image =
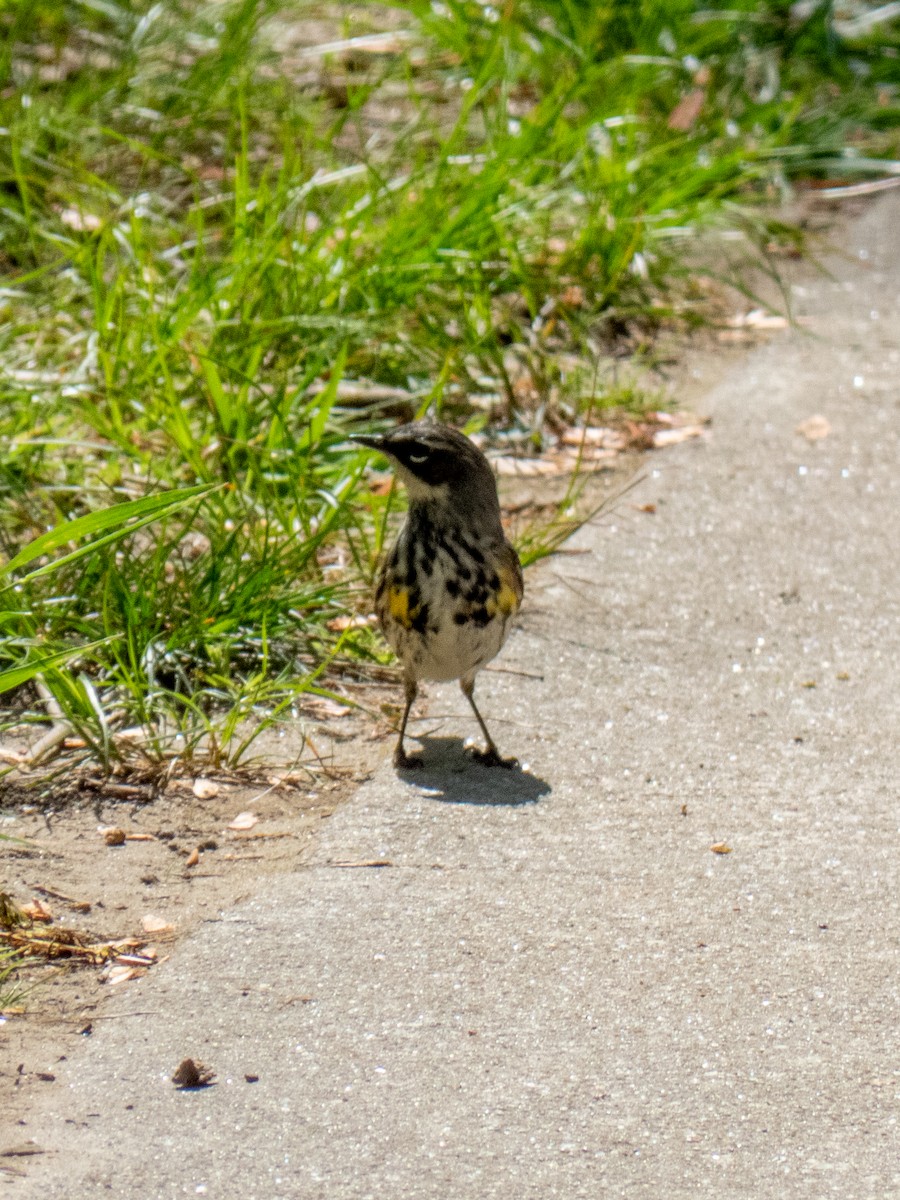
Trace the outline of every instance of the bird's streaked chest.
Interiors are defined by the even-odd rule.
[[[419,678],[442,680],[458,678],[476,671],[495,656],[503,644],[521,598],[521,576],[512,550],[497,538],[480,541],[466,530],[449,530],[439,534],[432,528],[407,524],[382,569],[376,592],[376,608],[382,629],[407,671]]]

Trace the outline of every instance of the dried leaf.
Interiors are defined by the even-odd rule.
[[[18,1143],[8,1147],[0,1151],[0,1157],[23,1157],[43,1154],[47,1152],[32,1140],[22,1143]]]
[[[600,426],[589,426],[582,428],[572,428],[565,431],[562,435],[561,440],[565,445],[578,447],[583,445],[618,450],[624,449],[626,445],[626,437],[622,432],[608,427]]]
[[[174,926],[163,918],[153,914],[146,914],[142,920],[142,927],[145,933],[157,935],[174,932]]]
[[[787,318],[782,315],[766,313],[761,310],[752,310],[747,316],[747,324],[752,328],[767,330],[779,330],[788,328],[789,322]]]
[[[200,853],[199,848],[195,847],[190,853],[186,859],[185,866],[189,868],[196,866],[200,860]]]
[[[296,837],[297,835],[290,831],[271,831],[265,832],[248,833],[240,839],[243,842],[258,840],[270,840]]]
[[[336,394],[339,401],[351,404],[358,403],[367,404],[390,401],[401,401],[408,404],[412,410],[416,405],[417,399],[416,394],[402,388],[377,383],[367,380],[342,379],[337,383]],[[309,392],[314,395],[319,394],[330,386],[329,382],[322,380],[310,385]]]
[[[83,913],[91,911],[92,903],[87,901],[77,899],[63,892],[41,885],[33,884],[34,891],[42,895],[51,898],[61,900],[76,912]]]
[[[316,716],[324,718],[339,718],[348,716],[351,710],[347,705],[334,701],[326,697],[310,697],[304,700],[304,708],[308,709]]]
[[[689,440],[704,436],[704,428],[698,425],[666,429],[657,429],[652,435],[652,444],[654,448],[660,448],[677,444]]]
[[[769,313],[759,307],[744,313],[737,313],[727,321],[728,326],[737,329],[770,330],[778,330],[787,328],[789,324],[787,318],[782,315]]]
[[[797,425],[795,432],[801,435],[811,442],[821,440],[829,436],[831,432],[831,425],[828,419],[822,414],[814,414]]]
[[[195,797],[202,800],[211,799],[218,795],[220,790],[219,785],[210,780],[203,778],[197,778],[192,785],[192,791]]]
[[[732,848],[725,842],[720,842],[713,844],[710,848],[711,852],[722,855],[728,854],[732,852]]]
[[[494,468],[499,475],[506,476],[539,477],[552,475],[560,473],[560,466],[546,459],[535,459],[517,458],[510,456],[500,456],[492,460]]]
[[[581,286],[573,284],[565,288],[560,297],[560,302],[567,307],[578,308],[583,307],[585,303],[585,294],[584,290]]]
[[[706,91],[702,87],[693,90],[683,97],[672,111],[667,122],[669,129],[682,132],[688,132],[695,124],[703,109],[706,97]]]
[[[374,625],[377,621],[377,617],[373,614],[364,615],[358,614],[359,615],[337,617],[331,620],[326,623],[328,629],[334,632],[343,632],[350,629],[366,628]]]
[[[308,785],[310,776],[308,772],[301,770],[280,772],[269,778],[268,782],[278,785],[286,785],[290,786],[301,785]]]
[[[142,944],[140,939],[135,937],[117,939],[108,943],[104,948],[107,952],[117,952],[134,950]]]
[[[116,731],[113,736],[115,741],[133,744],[143,742],[147,740],[147,735],[145,730],[140,727],[132,727]]]
[[[249,811],[240,812],[226,828],[236,831],[246,831],[252,829],[258,822],[259,818],[253,813]]]
[[[111,966],[106,978],[106,982],[113,986],[117,985],[130,980],[141,977],[145,972],[146,969],[122,963]]]
[[[539,396],[539,392],[535,384],[533,377],[528,370],[522,372],[513,384],[513,394],[520,403],[524,403],[535,399]],[[545,329],[548,336],[550,332],[550,321]]]
[[[31,902],[22,906],[21,911],[34,922],[52,923],[54,919],[51,912],[42,904],[40,900],[33,898]]]
[[[90,943],[89,935],[75,930],[56,927],[52,930],[38,932],[32,927],[28,929],[0,930],[0,945],[5,945],[31,955],[41,955],[47,959],[68,958],[100,966],[115,958],[121,964],[126,958],[144,968],[152,963],[154,955],[146,951],[139,955],[132,953],[142,948],[142,940],[134,938],[121,939],[111,942]],[[118,973],[112,981],[117,982],[126,977]]]
[[[366,860],[332,860],[329,865],[335,868],[381,868],[394,866],[392,860],[384,859],[370,859]]]
[[[215,1072],[206,1067],[201,1061],[185,1058],[181,1062],[172,1076],[172,1081],[178,1088],[197,1088],[209,1086],[215,1077]]]
[[[207,181],[220,182],[228,177],[228,172],[224,167],[214,164],[204,164],[198,168],[197,175],[199,179]]]

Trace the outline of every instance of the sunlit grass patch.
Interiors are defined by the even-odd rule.
[[[174,490],[204,486],[194,503],[103,543],[64,538],[55,553],[91,548],[30,581],[13,571],[1,601],[0,672],[19,672],[7,693],[10,721],[50,717],[76,734],[93,760],[117,770],[138,752],[116,734],[139,725],[144,758],[205,753],[229,763],[246,755],[248,730],[291,714],[306,690],[335,685],[337,667],[363,678],[385,660],[371,628],[340,620],[368,610],[365,587],[382,540],[389,498],[370,483],[347,432],[431,411],[526,455],[542,450],[565,428],[609,407],[641,413],[659,400],[617,367],[628,359],[652,364],[657,330],[704,320],[709,298],[689,275],[697,239],[737,238],[764,256],[802,237],[771,214],[799,179],[861,180],[882,172],[897,146],[896,30],[863,5],[730,4],[728,9],[686,3],[325,5],[254,0],[177,4],[16,1],[0,8],[0,258],[0,550],[10,560],[44,531]],[[568,528],[560,521],[526,550],[535,559]]]

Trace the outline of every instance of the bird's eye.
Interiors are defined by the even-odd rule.
[[[425,463],[428,458],[428,454],[415,455],[417,454],[410,454],[409,459],[411,463],[420,464]]]

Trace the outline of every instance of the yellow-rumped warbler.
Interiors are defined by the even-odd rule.
[[[467,437],[452,428],[428,421],[416,421],[381,436],[357,436],[353,439],[388,456],[408,492],[408,516],[377,577],[375,604],[381,628],[402,664],[406,702],[393,762],[401,769],[421,765],[421,760],[404,753],[404,734],[420,680],[444,681],[458,678],[486,740],[486,749],[474,756],[485,765],[515,766],[515,759],[502,759],[472,697],[476,673],[500,651],[524,595],[521,565],[501,526],[497,486],[488,460]]]

